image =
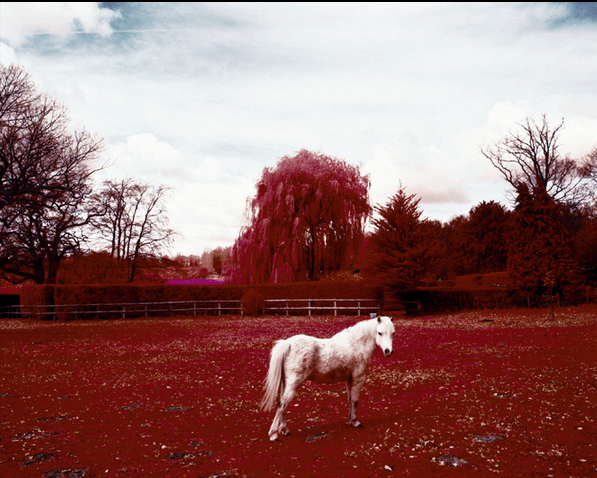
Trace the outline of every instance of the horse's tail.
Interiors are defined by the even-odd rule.
[[[285,340],[278,340],[271,351],[270,363],[265,385],[265,394],[261,402],[261,408],[266,411],[271,410],[274,406],[281,388],[285,380],[284,371],[284,362],[290,350],[290,343]]]

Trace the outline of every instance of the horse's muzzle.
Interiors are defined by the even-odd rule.
[[[385,349],[384,352],[384,356],[387,357],[391,356],[393,352],[393,350],[389,349]]]

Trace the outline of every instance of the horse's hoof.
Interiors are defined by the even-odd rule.
[[[279,434],[275,433],[271,435],[270,436],[269,438],[271,442],[273,442],[277,441],[278,437],[278,435]]]
[[[358,421],[349,421],[348,424],[348,426],[351,426],[357,428],[362,428],[362,424]]]
[[[286,430],[282,430],[281,432],[283,436],[288,436],[290,433],[289,429],[284,429]]]

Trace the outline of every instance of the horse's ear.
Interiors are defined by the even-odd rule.
[[[393,323],[394,321],[394,316],[390,316],[390,319]]]
[[[378,316],[377,318],[377,322],[380,323],[381,323],[381,317]]]

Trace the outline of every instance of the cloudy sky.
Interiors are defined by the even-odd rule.
[[[506,203],[506,183],[479,151],[479,146],[497,141],[525,117],[546,114],[552,124],[565,117],[562,150],[579,159],[597,144],[597,7],[590,4],[389,5],[375,4],[260,4],[4,3],[0,5],[0,62],[23,64],[40,89],[65,102],[75,127],[98,133],[106,139],[103,159],[115,163],[96,179],[132,177],[155,185],[164,184],[172,188],[169,204],[170,225],[181,234],[171,253],[201,254],[205,249],[232,245],[245,221],[245,205],[264,167],[274,165],[279,157],[306,148],[344,159],[371,174],[371,203],[384,205],[402,184],[410,194],[418,194],[425,217],[446,221],[485,200]]]

